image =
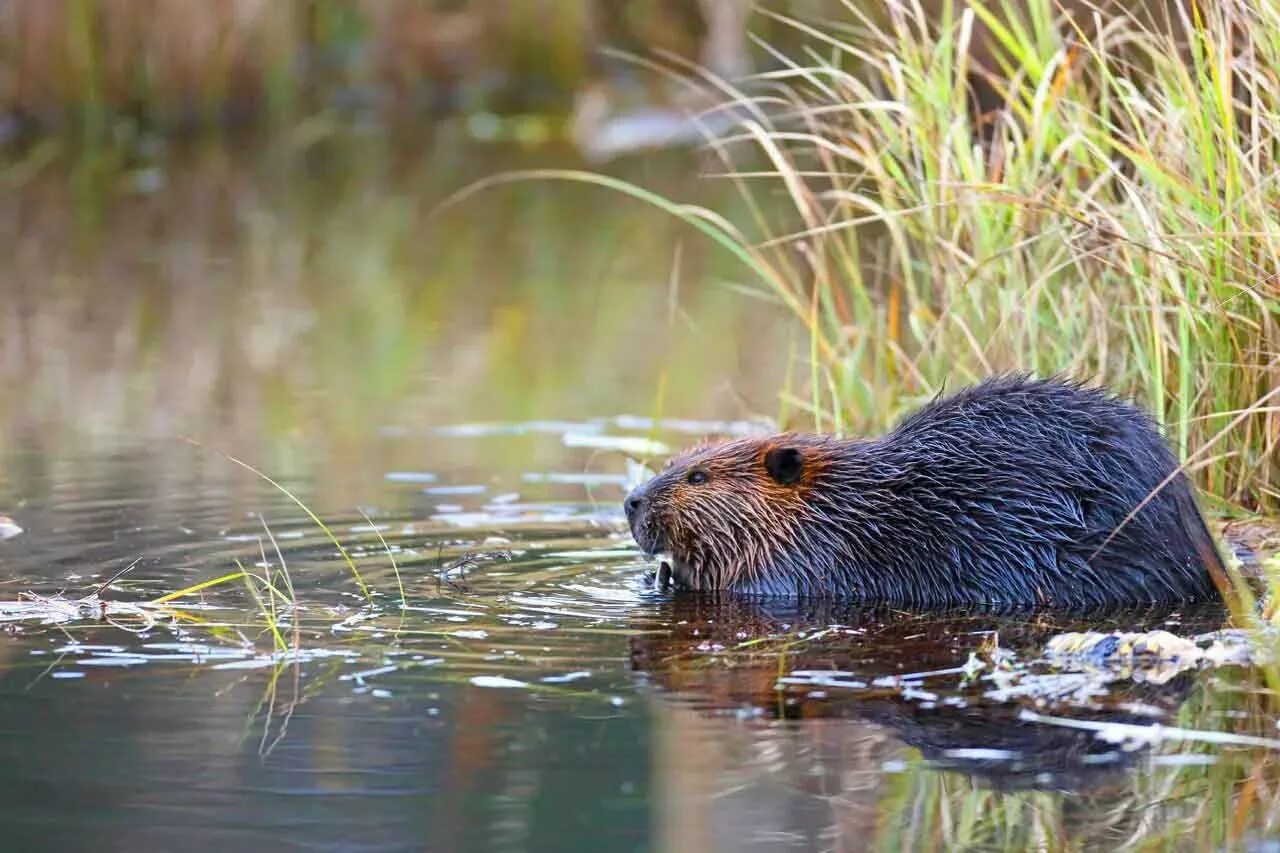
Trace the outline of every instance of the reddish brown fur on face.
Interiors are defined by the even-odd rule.
[[[638,540],[651,551],[671,552],[676,561],[675,571],[680,582],[695,589],[720,588],[758,579],[759,572],[776,563],[779,550],[802,545],[795,526],[805,513],[808,493],[820,484],[840,443],[824,436],[781,435],[701,444],[675,456],[645,488],[645,511],[634,524]],[[796,468],[793,479],[782,482],[770,473],[770,455],[785,451]],[[691,477],[704,477],[706,482],[691,482]]]
[[[801,497],[819,481],[830,467],[837,448],[833,446],[829,447],[815,446],[807,448],[807,452],[803,452],[803,466],[798,480],[788,486],[779,483],[769,476],[767,470],[767,459],[770,453],[796,446],[796,435],[786,434],[764,441],[757,455],[757,463],[753,472],[762,489],[780,499],[795,496],[797,492]]]

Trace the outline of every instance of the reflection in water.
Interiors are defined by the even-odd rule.
[[[1134,751],[1020,717],[1020,709],[1272,737],[1278,708],[1263,676],[1244,668],[1186,672],[1168,681],[1092,681],[1096,693],[988,695],[1002,672],[1040,674],[1037,650],[1060,624],[985,615],[938,618],[675,599],[649,588],[618,509],[636,454],[758,427],[760,415],[775,417],[793,332],[774,305],[735,292],[741,272],[657,213],[583,187],[508,186],[433,218],[434,203],[475,176],[533,159],[507,153],[488,162],[443,129],[428,152],[309,130],[261,152],[202,149],[154,162],[32,160],[0,204],[0,234],[14,250],[0,265],[0,508],[23,532],[0,543],[0,834],[13,849],[222,849],[645,849],[1031,847],[1216,846],[1277,832],[1278,766],[1266,746],[1172,740]],[[332,541],[284,494],[227,460],[221,450],[261,467],[323,517],[374,593],[366,600]],[[631,176],[692,201],[719,190],[686,180],[694,163],[653,161]],[[167,604],[154,599],[240,568],[294,591],[257,599],[239,582],[217,584]],[[21,593],[55,596],[72,611],[45,625],[49,605]],[[1193,631],[1190,613],[1171,629]]]
[[[1200,747],[1101,740],[1093,732],[1028,721],[1024,710],[1141,727],[1176,725],[1189,714],[1201,724],[1224,711],[1193,671],[1147,682],[1139,671],[1116,686],[1094,673],[1095,692],[1075,691],[1068,702],[1053,691],[1058,672],[1035,662],[1046,640],[1073,625],[1040,618],[974,614],[941,617],[888,611],[725,600],[673,600],[664,611],[670,631],[638,635],[631,642],[631,663],[661,690],[654,779],[666,849],[863,849],[871,842],[893,849],[979,843],[1003,849],[1110,846],[1134,838],[1179,840],[1166,826],[1150,823],[1157,809],[1175,826],[1210,825],[1203,800],[1187,795],[1235,775]],[[1117,623],[1136,629],[1167,628],[1188,633],[1221,623],[1223,613],[1207,608],[1195,613],[1128,615]],[[1047,689],[1001,698],[996,688],[1013,669],[1024,669],[1029,684],[1042,677]],[[1151,787],[1163,790],[1159,800],[1144,799]],[[997,668],[977,662],[975,656],[994,658]],[[1105,629],[1108,619],[1081,623]]]
[[[11,589],[93,591],[113,568],[140,555],[143,563],[102,594],[110,601],[137,602],[221,572],[237,558],[245,565],[286,563],[301,594],[279,626],[304,653],[278,656],[251,598],[237,588],[212,588],[181,618],[108,626],[87,617],[54,628],[10,622],[0,683],[0,786],[12,804],[0,826],[17,844],[36,845],[53,834],[70,846],[161,847],[179,831],[199,850],[273,843],[284,837],[319,847],[529,849],[628,847],[739,849],[743,846],[846,849],[980,843],[1017,850],[1045,836],[1091,846],[1131,834],[1150,839],[1201,824],[1209,797],[1226,797],[1268,754],[1173,742],[1148,750],[1120,750],[1086,733],[1019,721],[1019,706],[1050,713],[1231,731],[1275,719],[1270,696],[1241,673],[1185,673],[1166,683],[1120,682],[1086,703],[989,700],[992,669],[963,673],[972,655],[1014,668],[1031,659],[1050,634],[1079,625],[978,614],[945,617],[664,596],[646,584],[617,509],[621,479],[579,481],[571,464],[540,477],[449,467],[473,443],[526,441],[529,433],[513,429],[474,437],[379,437],[379,442],[415,441],[419,466],[388,468],[361,515],[328,515],[377,595],[372,606],[361,600],[332,544],[281,495],[231,466],[201,466],[201,450],[186,445],[169,469],[194,472],[159,489],[145,477],[155,461],[146,453],[72,458],[56,482],[41,474],[14,482],[31,529],[4,544]],[[442,576],[464,554],[506,554]],[[1173,630],[1200,631],[1199,616],[1182,613]],[[622,476],[621,458],[599,460],[597,471]],[[401,608],[389,554],[404,578],[406,599]],[[579,466],[595,451],[578,447]]]
[[[139,167],[107,157],[47,167],[0,200],[0,238],[16,250],[0,268],[6,310],[0,316],[0,442],[48,449],[90,437],[103,446],[130,436],[151,441],[192,434],[270,465],[345,461],[323,484],[336,496],[353,492],[372,430],[491,420],[569,419],[622,412],[728,417],[775,414],[791,331],[779,308],[733,291],[744,272],[670,217],[599,189],[548,183],[498,188],[434,216],[436,203],[476,177],[507,168],[546,165],[532,154],[481,155],[462,137],[443,129],[426,152],[361,138],[292,139],[252,154],[207,148]],[[707,204],[733,190],[687,180],[696,162],[649,160],[628,176],[676,197]],[[515,443],[497,461],[538,471],[548,460],[523,458]],[[163,182],[139,187],[139,174],[161,171]]]

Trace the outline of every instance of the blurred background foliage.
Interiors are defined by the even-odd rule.
[[[605,48],[688,60],[736,74],[748,60],[747,0],[114,0],[17,0],[0,6],[0,239],[13,250],[0,266],[0,382],[4,444],[54,453],[82,441],[104,449],[130,439],[195,435],[278,465],[298,449],[332,471],[365,471],[369,436],[382,427],[483,419],[569,418],[628,410],[693,416],[775,414],[792,330],[768,299],[742,299],[745,272],[669,216],[601,190],[542,183],[503,188],[441,213],[435,207],[457,188],[506,169],[584,165],[585,145],[614,116],[652,108],[683,121],[678,85]],[[682,202],[734,208],[731,188],[695,181],[701,155],[685,150],[627,159],[607,168]],[[617,153],[654,147],[666,125],[660,120],[627,133]]]
[[[861,4],[853,0],[74,0],[0,0],[0,307],[0,455],[13,460],[0,480],[4,511],[36,495],[100,523],[101,559],[135,551],[138,530],[165,514],[171,495],[208,489],[210,518],[260,509],[260,483],[233,469],[229,500],[218,496],[227,461],[180,440],[191,435],[305,489],[322,512],[384,494],[386,472],[440,466],[447,480],[516,483],[524,472],[624,470],[619,455],[566,446],[556,430],[495,442],[441,438],[433,426],[474,422],[589,419],[625,413],[696,418],[773,417],[783,425],[874,432],[941,388],[995,369],[1071,370],[1135,395],[1173,427],[1181,453],[1205,446],[1229,418],[1243,423],[1196,474],[1210,495],[1255,509],[1280,502],[1280,407],[1263,395],[1276,388],[1280,230],[1273,176],[1280,153],[1275,21],[1232,4],[1189,42],[1204,49],[1184,63],[1185,29],[1166,40],[1083,2]],[[1075,849],[1071,827],[1098,811],[1077,796],[993,792],[927,769],[896,775],[850,837],[868,841],[878,825],[898,847],[949,839],[956,847]],[[1089,836],[1175,848],[1272,828],[1277,789],[1256,764],[1182,765],[1168,791],[1138,775]],[[727,159],[697,147],[618,158],[674,137],[697,142],[686,117],[727,97],[704,79],[702,96],[661,69],[734,77],[785,65],[788,57],[804,70],[756,80],[777,121]],[[587,167],[738,224],[748,267],[677,218],[600,187],[539,180],[501,186],[442,209],[458,189],[504,171]],[[83,568],[87,534],[55,514],[43,525],[65,563],[34,549],[31,565]],[[1272,707],[1206,705],[1186,716],[1274,731]],[[1214,106],[1243,79],[1253,100],[1243,135]],[[150,490],[159,496],[125,537],[111,499]],[[1189,819],[1129,807],[1131,801],[1189,804]],[[495,739],[495,768],[522,753]],[[1249,686],[1206,696],[1253,702]],[[761,754],[758,729],[744,728],[747,754]],[[1220,193],[1210,176],[1223,172],[1240,194]],[[555,753],[574,780],[596,776]],[[468,738],[496,730],[468,718]],[[38,532],[38,511],[20,519]]]
[[[671,54],[728,75],[750,67],[747,25],[752,4],[746,0],[216,0],[10,0],[0,6],[0,101],[9,134],[74,129],[92,134],[140,129],[168,131],[267,119],[282,120],[333,108],[401,119],[451,113],[569,115],[576,100],[598,85],[631,86],[659,98],[650,80],[637,79],[636,68],[597,49]],[[834,0],[792,0],[771,5],[780,10],[814,13]],[[751,30],[767,38],[786,29],[757,19]]]

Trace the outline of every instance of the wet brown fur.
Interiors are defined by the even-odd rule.
[[[930,606],[972,603],[1090,607],[1203,600],[1217,596],[1212,577],[1222,566],[1195,503],[1193,491],[1148,415],[1100,390],[1065,382],[1002,377],[929,404],[884,437],[864,441],[795,433],[699,445],[673,458],[658,476],[632,493],[627,503],[633,533],[644,551],[670,554],[670,574],[682,588],[774,595],[827,596]]]

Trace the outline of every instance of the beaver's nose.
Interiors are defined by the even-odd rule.
[[[646,499],[640,488],[636,489],[629,494],[624,502],[624,508],[629,521],[633,520],[636,515],[644,505]]]

